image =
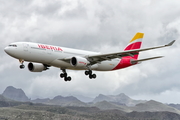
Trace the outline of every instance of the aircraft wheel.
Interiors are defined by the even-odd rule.
[[[70,77],[65,77],[64,80],[67,81],[71,81],[71,77],[69,76]]]
[[[85,75],[89,75],[89,71],[85,71]]]
[[[26,67],[24,65],[20,65],[20,69],[24,69]]]
[[[64,76],[63,72],[62,74],[61,72],[60,77],[63,78]]]
[[[67,73],[61,73],[60,76],[61,78],[66,77],[67,77]]]
[[[71,77],[70,76],[66,78],[68,79],[66,80],[71,81]]]
[[[92,75],[92,70],[90,70],[88,71],[89,75]]]
[[[91,75],[89,75],[89,78],[92,79],[94,77]]]
[[[93,78],[95,79],[96,78],[96,74],[93,74],[92,77]]]
[[[67,73],[63,73],[65,78],[66,76],[67,78]]]
[[[68,80],[66,76],[64,79],[64,81],[66,81],[67,83]]]

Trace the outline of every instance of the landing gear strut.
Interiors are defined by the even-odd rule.
[[[96,74],[92,74],[92,70],[87,70],[89,71],[85,71],[85,75],[89,75],[90,80],[91,79],[94,78],[95,79],[96,78]]]
[[[19,62],[22,64],[18,67],[20,67],[20,69],[24,69],[25,67],[23,63],[24,63],[24,60],[20,59],[19,58]]]
[[[71,77],[67,75],[66,70],[65,69],[61,69],[63,73],[60,74],[60,76],[62,79],[63,77],[65,81],[71,81]]]

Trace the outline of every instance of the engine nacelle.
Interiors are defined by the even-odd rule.
[[[74,57],[72,57],[70,61],[71,65],[77,67],[83,67],[87,66],[87,64],[91,63],[85,58],[78,56]]]
[[[29,63],[28,66],[29,71],[34,72],[41,72],[48,69],[47,67],[42,64],[34,63]]]

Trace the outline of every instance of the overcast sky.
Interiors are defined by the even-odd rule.
[[[0,93],[2,93],[7,86],[13,86],[17,88],[22,88],[28,96],[33,99],[38,98],[44,98],[48,97],[52,98],[57,95],[69,96],[70,95],[81,95],[91,97],[96,97],[98,94],[113,95],[124,93],[134,99],[144,99],[148,100],[152,99],[166,103],[180,103],[180,47],[180,1],[176,0],[85,0],[13,0],[0,0],[0,57]],[[171,47],[143,52],[140,54],[140,58],[143,58],[162,55],[166,57],[163,58],[144,62],[135,66],[115,71],[107,72],[95,72],[97,76],[96,80],[91,80],[86,76],[84,75],[84,71],[76,71],[68,70],[67,72],[72,78],[72,82],[66,82],[58,76],[62,72],[57,68],[50,68],[50,70],[39,73],[34,73],[30,72],[26,69],[22,70],[19,69],[19,61],[7,55],[4,51],[4,47],[13,42],[22,41],[26,41],[37,42],[61,46],[100,52],[106,53],[122,51],[137,31],[145,33],[142,46],[143,48],[167,44],[176,38],[175,44]],[[28,65],[27,61],[24,65]]]

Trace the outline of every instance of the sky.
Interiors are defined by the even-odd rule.
[[[75,95],[79,95],[94,98],[100,94],[109,95],[117,95],[121,93],[124,93],[134,99],[149,100],[153,99],[165,103],[180,103],[180,76],[179,72],[180,62],[179,63],[180,55],[180,14],[180,1],[174,0],[111,0],[58,0],[0,0],[0,85],[0,94],[4,91],[7,86],[12,86],[23,89],[28,97],[32,99],[39,98],[52,98],[58,95],[66,96]],[[66,82],[59,77],[60,69],[51,67],[50,70],[44,71],[40,73],[31,73],[28,69],[20,70],[18,60],[9,56],[4,52],[4,48],[12,42],[22,41],[35,42],[73,48],[106,53],[118,52],[122,51],[131,39],[137,32],[141,32],[145,33],[143,41],[142,48],[163,45],[168,43],[175,39],[176,41],[173,46],[165,48],[143,52],[141,52],[139,58],[144,58],[158,56],[166,56],[162,58],[144,62],[135,66],[115,71],[105,72],[100,72],[94,71],[98,78],[91,80],[86,76],[85,76],[83,71],[77,71],[67,70],[68,74],[72,77],[72,82]],[[24,64],[27,65],[28,61]]]

